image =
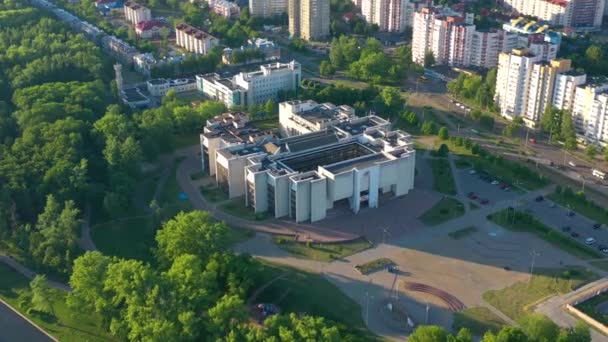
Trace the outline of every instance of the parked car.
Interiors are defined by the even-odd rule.
[[[600,223],[596,223],[591,227],[594,229],[598,229],[602,226],[601,225]]]
[[[577,232],[571,232],[570,235],[571,237],[576,238],[580,236]]]
[[[489,202],[489,200],[485,199],[484,199],[479,202],[483,205],[487,205]]]
[[[556,204],[552,202],[551,202],[549,206],[551,208],[555,208],[556,206]]]
[[[490,183],[493,185],[497,185],[500,183],[496,180],[495,180]]]
[[[541,202],[545,199],[544,198],[543,196],[539,196],[535,198],[535,201],[537,202]]]
[[[605,249],[606,249],[608,248],[604,245],[598,245],[597,248],[600,252],[601,251]]]
[[[596,243],[596,241],[593,237],[589,237],[585,239],[585,244],[590,245],[592,245]]]
[[[576,215],[575,214],[573,211],[569,211],[567,214],[568,217],[572,217]]]
[[[469,172],[469,174],[473,175],[477,173],[477,171],[473,169],[472,168]]]
[[[571,231],[571,227],[569,226],[564,226],[563,228],[562,226],[562,230],[563,232],[567,232]]]

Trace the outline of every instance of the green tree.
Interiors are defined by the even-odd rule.
[[[264,111],[270,115],[278,115],[278,104],[274,101],[272,99],[268,99],[266,103],[265,102]]]
[[[588,144],[585,149],[585,154],[588,158],[593,159],[597,154],[598,153],[597,148],[594,144]]]
[[[30,283],[31,297],[31,305],[30,309],[43,313],[54,315],[54,312],[52,302],[52,292],[45,275],[36,275]]]
[[[231,296],[226,295],[219,299],[216,305],[208,311],[209,321],[209,330],[217,339],[227,335],[233,328],[246,321],[248,315],[247,310],[242,299],[237,296]]]
[[[519,322],[522,329],[531,341],[547,342],[556,341],[559,333],[559,327],[555,323],[545,316],[540,314],[530,314],[521,318]]]
[[[424,121],[422,124],[421,129],[421,133],[425,135],[431,135],[435,133],[435,126],[434,122],[430,121]]]
[[[332,75],[335,74],[335,69],[332,65],[331,63],[326,60],[323,60],[320,65],[319,68],[319,72],[321,76],[327,77]]]
[[[503,328],[496,334],[491,332],[487,332],[483,337],[481,341],[482,342],[529,342],[529,340],[525,333],[519,328],[515,327],[508,326]]]
[[[435,65],[436,61],[435,56],[433,51],[428,51],[425,53],[424,60],[424,66],[425,68],[429,68]]]
[[[440,157],[447,157],[449,153],[449,149],[446,144],[441,144],[437,151],[437,155]]]
[[[375,99],[374,104],[375,109],[379,112],[381,116],[386,117],[390,117],[396,114],[402,110],[404,106],[405,102],[401,96],[400,92],[397,88],[391,87],[384,87],[380,93]]]
[[[406,110],[402,115],[402,120],[404,120],[409,126],[413,127],[417,125],[418,124],[418,120],[416,114],[412,111]]]
[[[70,201],[65,202],[62,208],[53,195],[48,195],[46,205],[44,211],[39,215],[35,230],[30,239],[30,251],[35,260],[41,265],[67,273],[71,267],[72,258],[76,253],[79,227],[81,223],[78,217],[80,212],[75,206],[74,202]]]
[[[183,254],[191,254],[199,257],[201,261],[207,260],[209,256],[225,247],[225,240],[227,235],[228,229],[225,223],[216,221],[208,212],[200,211],[194,211],[187,213],[180,213],[165,224],[156,234],[156,241],[158,245],[156,252],[158,259],[161,264],[168,265],[179,256]]]
[[[589,328],[584,322],[578,321],[575,327],[562,330],[559,335],[557,339],[558,342],[591,342],[591,337]]]
[[[560,136],[565,143],[565,148],[568,150],[572,150],[576,149],[576,133],[571,115],[568,113],[563,113],[562,116]]]
[[[449,333],[443,328],[438,326],[432,325],[421,325],[416,328],[412,334],[408,338],[408,342],[448,342]]]
[[[448,140],[449,138],[449,133],[447,127],[443,126],[439,129],[438,134],[439,138],[442,140]]]

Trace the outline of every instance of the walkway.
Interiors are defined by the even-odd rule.
[[[29,279],[32,279],[39,274],[38,273],[14,260],[12,257],[6,255],[0,254],[0,262],[8,266],[17,272],[23,275]],[[59,290],[68,292],[72,290],[68,285],[55,281],[49,280],[48,282],[49,286]]]

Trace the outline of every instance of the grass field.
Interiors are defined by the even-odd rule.
[[[191,204],[188,199],[183,200],[179,198],[180,193],[182,193],[181,187],[180,187],[176,177],[176,170],[180,161],[177,160],[172,171],[159,198],[159,203],[162,209],[162,215],[163,219],[171,218],[181,211],[190,211],[193,209]]]
[[[105,254],[125,258],[142,260],[147,261],[151,260],[152,256],[150,248],[154,243],[154,239],[156,228],[152,217],[140,211],[139,215],[131,217],[116,219],[93,225],[91,231],[92,236],[97,248]]]
[[[514,213],[508,211],[508,209],[505,209],[488,216],[488,219],[498,224],[511,231],[524,232],[528,232],[533,234],[553,245],[558,248],[563,250],[581,259],[594,259],[601,258],[604,256],[594,249],[580,243],[572,239],[568,236],[552,228],[545,225],[535,218],[530,222],[518,219],[512,219],[512,215],[522,215],[522,213],[517,211]]]
[[[537,269],[530,282],[519,282],[500,290],[494,290],[488,291],[483,294],[483,299],[512,319],[517,320],[529,310],[529,306],[543,299],[553,295],[566,293],[598,278],[597,275],[586,269],[579,267],[570,267],[562,269]]]
[[[223,201],[228,200],[228,196],[225,191],[221,190],[217,186],[202,186],[200,187],[200,191],[203,197],[209,201],[215,203]]]
[[[453,239],[457,240],[465,238],[479,231],[478,227],[470,226],[453,232],[448,233],[448,236]]]
[[[371,247],[373,244],[366,239],[362,238],[347,242],[341,243],[322,243],[324,244],[313,243],[309,245],[305,243],[296,242],[290,237],[275,236],[273,240],[280,248],[288,252],[293,256],[303,258],[321,261],[331,261],[355,254]]]
[[[28,311],[18,306],[18,294],[22,291],[29,291],[29,280],[6,266],[0,263],[0,297],[10,305],[32,320],[50,334],[62,342],[72,342],[89,341],[93,342],[110,341],[116,341],[108,332],[101,328],[101,319],[96,314],[76,312],[66,306],[65,301],[66,294],[61,291],[52,289],[52,305],[57,317],[53,318],[35,313],[27,314]]]
[[[599,310],[597,308],[598,305],[608,302],[608,291],[601,294],[591,298],[588,300],[583,302],[575,307],[604,325],[608,325],[608,315],[604,314]]]
[[[190,146],[196,145],[200,143],[200,137],[198,133],[192,133],[188,134],[183,134],[175,135],[174,138],[175,144],[175,148],[189,147]]]
[[[584,200],[577,198],[570,198],[554,192],[546,197],[550,198],[549,199],[565,207],[570,206],[571,209],[588,218],[604,225],[608,225],[608,207],[606,206],[603,208],[599,206],[591,204]]]
[[[256,214],[252,208],[245,206],[243,198],[235,198],[219,205],[219,209],[227,213],[244,219],[253,221],[266,219],[267,215],[265,213],[261,214]]]
[[[367,274],[381,270],[387,268],[387,267],[395,264],[393,261],[387,258],[379,258],[381,259],[376,259],[369,262],[363,264],[357,265],[355,267],[359,272],[363,274]]]
[[[283,273],[285,277],[269,286],[256,298],[256,302],[275,303],[280,309],[282,313],[304,313],[323,316],[333,321],[347,325],[352,328],[354,333],[370,341],[380,341],[366,328],[361,315],[361,307],[332,284],[320,275],[285,266],[280,266],[275,264],[265,263],[265,273],[268,280],[272,279]]]
[[[434,182],[433,186],[434,190],[442,193],[451,195],[456,194],[456,189],[454,180],[450,164],[448,160],[443,158],[439,159],[430,159],[430,165],[432,169]]]
[[[453,328],[456,332],[462,328],[467,328],[476,336],[482,336],[487,331],[491,331],[495,332],[501,329],[506,324],[501,318],[485,307],[471,307],[454,314]]]
[[[506,183],[515,185],[516,184],[529,191],[541,189],[549,184],[548,180],[545,178],[527,177],[523,177],[514,172],[515,165],[522,164],[506,160],[505,159],[501,165],[478,156],[463,156],[463,158],[475,167],[478,171],[485,171],[494,177]]]
[[[421,216],[420,219],[427,225],[436,225],[461,216],[464,214],[464,205],[459,201],[452,198],[446,197],[442,199],[435,205]]]
[[[251,124],[261,130],[265,130],[269,131],[278,132],[279,128],[279,121],[278,117],[274,117],[269,119],[252,121]]]

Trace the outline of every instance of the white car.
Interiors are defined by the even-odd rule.
[[[585,239],[585,244],[590,245],[592,245],[596,243],[596,240],[594,238],[590,237]]]
[[[472,175],[477,173],[477,171],[473,169],[469,171],[470,172],[468,173]]]
[[[490,183],[493,185],[498,185],[499,183],[499,182],[495,180]]]

